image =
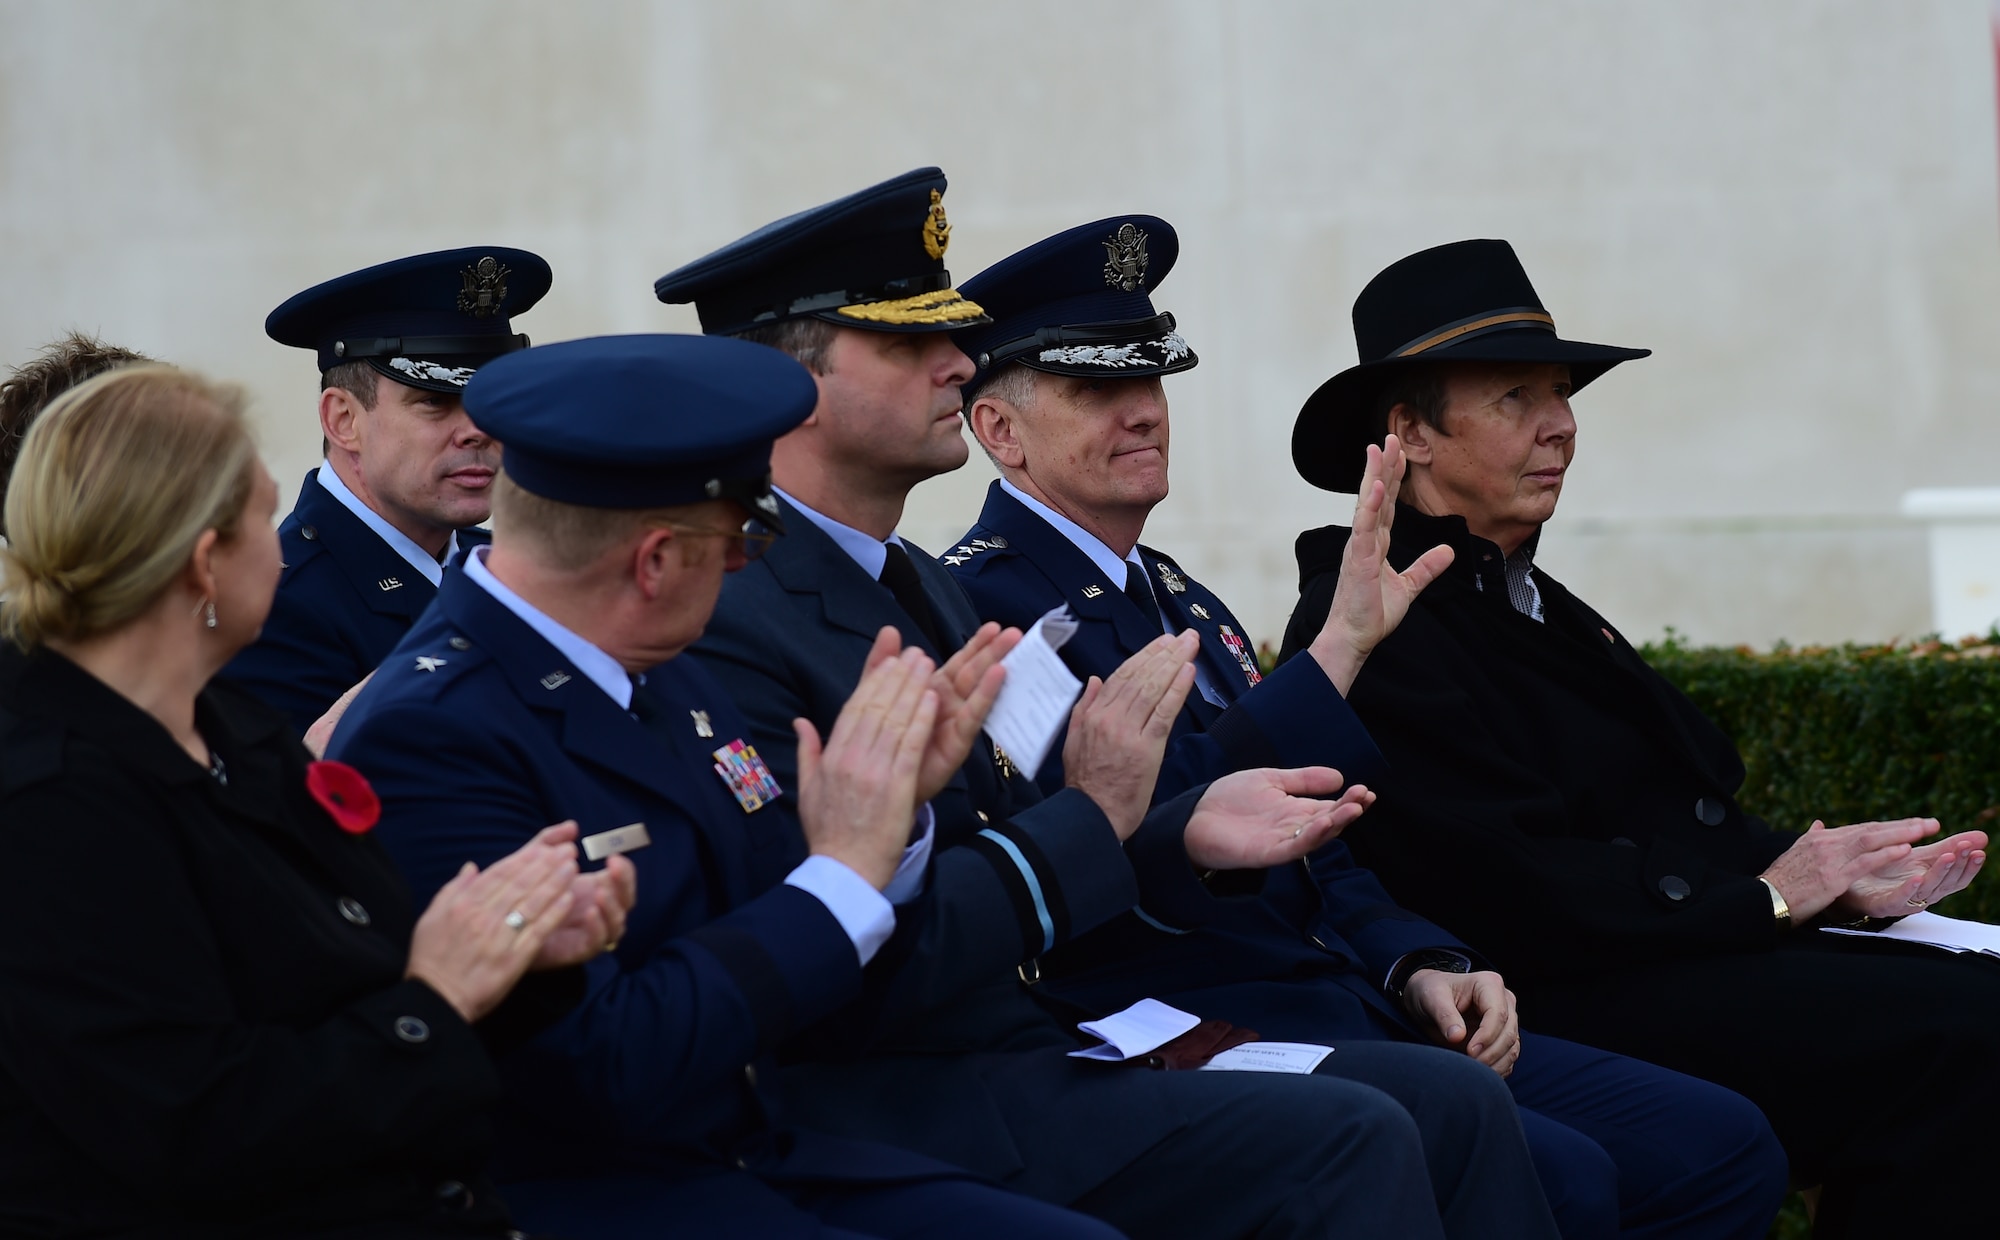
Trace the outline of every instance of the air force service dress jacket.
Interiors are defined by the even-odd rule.
[[[197,699],[196,724],[221,760],[213,772],[196,763],[152,717],[64,658],[45,651],[22,657],[9,649],[0,686],[0,822],[0,994],[0,1232],[10,1236],[265,1237],[308,1233],[369,1237],[503,1233],[507,1218],[485,1177],[500,1083],[480,1037],[425,983],[404,978],[413,915],[404,885],[374,837],[341,831],[306,790],[306,753],[275,714],[228,685],[213,683]]]
[[[1196,924],[1218,909],[1187,864],[1180,836],[1204,785],[1158,807],[1124,847],[1090,798],[1070,788],[1047,797],[1009,764],[1003,767],[982,735],[967,762],[932,803],[938,828],[940,909],[901,986],[899,1008],[919,1012],[958,998],[964,989],[968,961],[998,964],[989,947],[966,938],[956,919],[970,904],[959,884],[1002,896],[1020,923],[1005,965],[1010,980],[1013,967],[1138,904],[1171,924]],[[971,637],[980,623],[963,593],[932,557],[905,542],[950,651],[936,651],[893,597],[811,520],[786,503],[783,516],[787,532],[764,557],[726,579],[716,612],[695,651],[750,718],[758,748],[788,791],[796,784],[794,717],[807,717],[825,734],[860,678],[866,655],[882,626],[898,627],[906,645],[919,645],[941,662]],[[965,1041],[956,1043],[948,1023],[927,1022],[922,1045],[984,1045],[991,1038],[993,1014],[953,1004],[967,1019]],[[1041,1023],[1011,997],[1002,1006]]]
[[[1072,1059],[1072,1021],[1094,1014],[1048,998],[1033,983],[1040,955],[1145,901],[1164,918],[1196,925],[1218,908],[1188,864],[1179,838],[1202,787],[1156,808],[1124,848],[1092,801],[1072,789],[1042,801],[1032,781],[998,766],[983,739],[949,787],[932,801],[938,832],[925,917],[913,942],[890,941],[869,971],[891,970],[881,1008],[882,1031],[866,1052],[833,1057],[790,1046],[789,1095],[816,1124],[911,1145],[1042,1199],[1069,1203],[1120,1173],[1188,1122],[1163,1074]],[[906,642],[929,646],[894,598],[809,519],[787,504],[782,536],[765,556],[726,579],[717,611],[696,651],[751,720],[752,738],[789,794],[796,776],[793,717],[807,716],[825,735],[858,679],[868,650],[882,625],[896,625]],[[979,623],[962,593],[934,559],[912,547],[912,559],[947,641],[961,646]]]
[[[805,856],[801,833],[780,804],[747,810],[717,773],[715,752],[749,731],[718,684],[692,659],[677,658],[648,673],[629,714],[498,599],[461,573],[446,578],[436,604],[393,652],[345,716],[329,751],[367,774],[383,801],[382,839],[419,892],[434,892],[468,859],[484,866],[517,849],[549,823],[575,818],[584,837],[641,822],[652,842],[632,853],[639,894],[619,949],[589,964],[587,996],[569,1017],[504,1059],[500,1173],[513,1182],[626,1177],[641,1186],[741,1176],[843,1181],[910,1180],[966,1174],[914,1153],[787,1129],[771,1052],[791,1034],[838,1010],[862,993],[862,967],[845,930],[817,897],[781,881]],[[776,1199],[709,1185],[688,1198],[689,1226],[735,1225],[759,1235],[757,1206]],[[561,1193],[543,1184],[532,1195],[560,1217]],[[598,1190],[587,1182],[571,1188],[581,1209]]]
[[[278,528],[285,569],[259,640],[236,656],[222,673],[289,718],[294,734],[301,735],[347,690],[374,670],[436,596],[436,588],[319,482],[317,470],[307,475],[294,508]],[[456,535],[460,553],[491,540],[487,531],[467,528]]]
[[[1385,1028],[1413,1037],[1405,1016],[1380,989],[1395,964],[1410,953],[1438,948],[1481,960],[1451,933],[1397,906],[1371,872],[1355,864],[1346,844],[1336,838],[1303,864],[1270,871],[1260,900],[1218,901],[1218,913],[1190,934],[1166,932],[1137,916],[1123,918],[1044,961],[1045,974],[1056,992],[1087,1006],[1121,1006],[1141,996],[1203,991],[1213,1013],[1250,1025],[1282,1019],[1266,1008],[1270,980],[1320,976],[1339,982],[1335,987],[1287,987],[1284,1022],[1308,1015],[1327,1037]],[[1156,599],[1176,627],[1201,633],[1201,658],[1210,682],[1230,704],[1222,709],[1191,692],[1177,723],[1160,782],[1161,794],[1254,766],[1332,765],[1351,781],[1377,785],[1386,768],[1372,740],[1315,660],[1299,659],[1266,677],[1259,676],[1241,624],[1221,600],[1163,554],[1141,545]],[[1051,609],[1067,604],[1080,625],[1059,653],[1079,677],[1108,675],[1162,632],[1159,626],[1074,543],[994,482],[978,522],[941,561],[964,588],[982,619],[1025,628]]]

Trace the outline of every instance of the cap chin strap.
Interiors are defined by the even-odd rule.
[[[529,348],[530,340],[526,334],[504,335],[480,335],[358,338],[335,341],[333,355],[345,359],[402,356],[438,356],[493,355]]]
[[[1116,322],[1042,327],[1031,335],[1015,338],[982,351],[975,361],[980,370],[987,370],[1028,354],[1065,346],[1128,342],[1139,337],[1169,333],[1176,327],[1172,313],[1162,313],[1149,320],[1129,320]]]

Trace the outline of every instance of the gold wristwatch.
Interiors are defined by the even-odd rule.
[[[1777,929],[1781,931],[1789,930],[1792,925],[1792,916],[1788,904],[1776,886],[1769,880],[1760,876],[1759,880],[1769,891],[1773,915]]]

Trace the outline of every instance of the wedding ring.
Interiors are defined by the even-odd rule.
[[[1907,905],[1914,908],[1921,909],[1926,907],[1928,903],[1927,899],[1919,898],[1913,898],[1905,901]]]
[[[602,949],[604,953],[610,953],[616,950],[618,946],[618,940],[612,939],[605,942]]]
[[[1303,825],[1295,828],[1292,833],[1291,838],[1295,839],[1300,837],[1303,833],[1304,828]]]
[[[527,917],[520,910],[516,909],[509,912],[504,919],[504,924],[512,931],[519,932],[524,928],[527,922]]]

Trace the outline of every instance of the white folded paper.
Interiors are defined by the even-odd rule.
[[[1070,1056],[1102,1061],[1118,1062],[1149,1053],[1200,1024],[1201,1018],[1148,997],[1118,1013],[1078,1025],[1080,1030],[1103,1040],[1104,1045],[1071,1052]]]
[[[1908,916],[1878,931],[1860,930],[1837,927],[1821,927],[1827,933],[1891,939],[1928,945],[1954,952],[1974,952],[2000,957],[2000,926],[1948,917],[1925,911]]]
[[[1333,1047],[1308,1044],[1257,1041],[1243,1044],[1216,1054],[1201,1070],[1207,1071],[1246,1071],[1309,1074],[1329,1055],[1335,1051]]]
[[[1077,630],[1078,623],[1064,604],[1042,616],[1000,664],[1007,670],[1003,686],[985,722],[985,731],[1024,775],[1034,778],[1053,741],[1068,719],[1070,710],[1083,685],[1055,653]]]

